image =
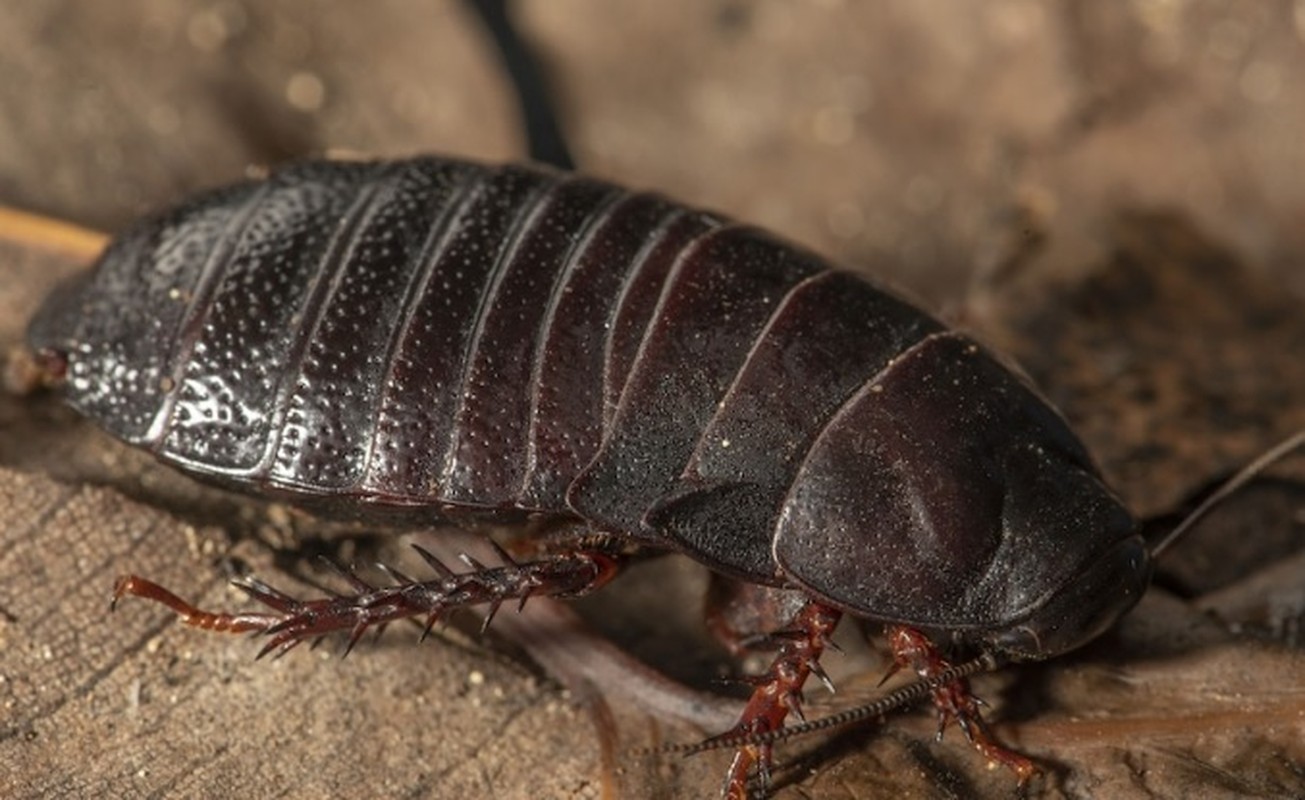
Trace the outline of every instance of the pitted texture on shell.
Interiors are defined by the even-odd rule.
[[[1009,372],[921,312],[873,284],[759,231],[606,183],[531,167],[488,167],[444,158],[393,162],[307,164],[201,198],[128,231],[104,256],[94,274],[52,297],[31,328],[31,343],[69,354],[69,401],[112,432],[195,474],[246,489],[372,506],[525,510],[577,516],[598,529],[681,550],[715,569],[756,582],[795,585],[860,614],[942,626],[995,625],[1028,607],[1053,578],[1009,554],[1037,548],[1070,572],[1117,539],[1116,505],[1063,421]],[[1072,487],[1063,508],[1039,506],[1022,486]],[[1106,531],[1085,531],[1071,519],[1080,507],[1107,520]],[[1044,460],[1019,460],[1033,445],[1053,454]],[[963,575],[935,550],[972,567]],[[961,341],[960,359],[944,345]],[[877,591],[885,575],[896,589]]]
[[[598,449],[664,282],[691,242],[722,223],[650,195],[632,194],[605,183],[529,167],[492,167],[427,158],[387,163],[310,163],[280,171],[268,179],[205,196],[129,231],[105,254],[88,283],[70,287],[49,302],[31,331],[31,344],[72,353],[69,400],[112,432],[198,474],[253,488],[269,487],[307,496],[345,495],[403,507],[441,504],[565,512],[565,490]]]

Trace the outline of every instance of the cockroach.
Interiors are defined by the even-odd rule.
[[[365,519],[394,511],[431,518],[467,515],[552,516],[575,533],[541,542],[532,557],[454,571],[422,550],[436,577],[419,581],[389,569],[391,585],[377,586],[344,569],[351,594],[299,602],[251,578],[236,583],[269,612],[205,613],[139,576],[120,578],[114,593],[163,601],[199,628],[266,633],[265,655],[335,631],[348,631],[350,648],[366,631],[403,617],[425,616],[428,628],[454,608],[590,592],[612,579],[635,550],[675,550],[744,585],[759,586],[772,620],[763,631],[725,625],[736,641],[764,631],[780,648],[735,727],[715,741],[740,745],[726,782],[727,795],[743,797],[751,770],[767,775],[772,740],[786,735],[783,725],[844,614],[884,624],[896,663],[925,679],[944,723],[954,720],[983,755],[1027,780],[1037,768],[990,736],[961,672],[951,672],[942,645],[982,652],[980,667],[1057,656],[1094,639],[1136,603],[1150,581],[1152,556],[1135,522],[1063,419],[1024,378],[979,344],[876,284],[764,232],[663,198],[552,169],[428,157],[388,162],[308,162],[205,194],[133,226],[109,246],[94,269],[56,290],[31,321],[27,338],[46,374],[61,381],[67,402],[117,437],[202,480]]]
[[[384,162],[307,162],[202,195],[130,227],[108,247],[93,270],[58,288],[29,324],[28,339],[44,381],[61,385],[68,403],[120,439],[201,480],[354,518],[553,517],[568,529],[490,567],[468,557],[462,572],[418,548],[436,577],[420,581],[385,567],[391,585],[378,586],[341,567],[352,593],[300,602],[250,577],[234,583],[269,610],[231,614],[204,612],[142,577],[120,577],[113,593],[161,601],[198,628],[267,635],[261,655],[281,653],[335,631],[346,631],[350,649],[364,633],[403,617],[426,617],[427,630],[455,608],[504,603],[585,594],[609,582],[633,556],[650,550],[682,552],[740,588],[713,620],[716,631],[740,647],[762,635],[779,649],[733,729],[687,750],[736,747],[724,794],[742,798],[754,770],[766,782],[775,740],[872,716],[927,695],[987,759],[1010,768],[1022,784],[1037,772],[1033,761],[1000,745],[987,729],[965,679],[1010,661],[1050,659],[1094,639],[1137,603],[1149,583],[1154,555],[1135,521],[1059,413],[1004,359],[879,285],[760,230],[650,194],[538,165],[489,166],[445,157]],[[921,679],[869,706],[785,728],[809,676],[827,681],[819,660],[842,615],[883,624],[896,663]],[[525,98],[529,64],[497,2],[476,2]],[[571,162],[546,105],[525,103],[533,154],[558,166]],[[1175,537],[1228,492],[1305,439],[1299,434],[1232,481],[1174,532]],[[961,665],[948,662],[943,647],[979,654]]]

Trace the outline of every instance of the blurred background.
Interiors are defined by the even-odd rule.
[[[514,8],[520,27],[542,56],[582,169],[755,221],[856,266],[901,274],[903,282],[935,301],[956,300],[1000,231],[1031,217],[1053,242],[1087,231],[1120,206],[1179,209],[1215,238],[1301,290],[1305,277],[1290,269],[1305,237],[1302,126],[1305,117],[1305,6],[1300,3],[1160,0],[1108,3],[996,0],[984,3],[733,0],[614,3],[597,0],[521,0]],[[6,203],[112,230],[144,210],[263,165],[339,149],[380,156],[435,151],[487,159],[519,158],[522,150],[514,104],[479,22],[454,1],[377,0],[369,3],[129,0],[113,3],[43,1],[6,3],[0,21],[0,195]]]

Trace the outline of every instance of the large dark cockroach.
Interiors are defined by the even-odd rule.
[[[401,617],[425,616],[429,627],[454,608],[586,593],[606,583],[634,553],[678,551],[748,588],[747,614],[722,613],[717,628],[739,643],[763,633],[780,648],[734,729],[704,745],[739,747],[725,784],[728,796],[743,797],[753,769],[768,774],[771,742],[795,732],[874,714],[930,693],[944,723],[954,720],[983,755],[1027,780],[1036,766],[989,735],[964,677],[1008,660],[1046,659],[1076,648],[1102,633],[1138,601],[1149,581],[1155,552],[1062,418],[1023,377],[977,343],[882,288],[766,233],[644,193],[545,168],[423,158],[392,162],[311,162],[207,194],[134,226],[112,243],[94,270],[57,290],[32,321],[28,338],[47,379],[62,383],[69,403],[118,437],[205,481],[361,518],[396,512],[428,520],[464,515],[551,516],[567,526],[528,552],[457,572],[422,550],[437,577],[418,581],[389,569],[392,585],[379,587],[344,569],[352,594],[300,602],[250,578],[237,583],[270,611],[221,615],[198,610],[147,579],[125,576],[114,591],[162,601],[199,628],[266,633],[265,653],[280,653],[336,630],[351,638]],[[809,725],[785,726],[843,614],[884,624],[897,664],[923,679],[877,705]],[[944,645],[980,655],[954,667],[940,653]]]
[[[432,559],[438,578],[377,588],[350,574],[354,595],[300,603],[251,580],[242,585],[272,612],[217,616],[196,611],[139,577],[123,579],[117,591],[165,600],[202,627],[268,632],[267,651],[282,651],[336,629],[361,633],[402,616],[426,615],[432,622],[454,607],[587,592],[613,577],[630,545],[680,551],[718,571],[791,600],[780,653],[733,734],[760,734],[780,728],[842,613],[886,623],[898,663],[931,677],[947,666],[933,643],[963,644],[1005,658],[1042,660],[1093,639],[1136,603],[1150,578],[1150,557],[1135,524],[1060,416],[1022,378],[973,341],[870,282],[759,231],[646,194],[544,169],[424,158],[398,162],[305,164],[208,194],[136,226],[115,240],[94,271],[55,292],[30,325],[29,342],[49,371],[63,376],[68,402],[113,434],[198,477],[243,490],[351,511],[526,512],[568,518],[583,532],[533,559],[454,574]],[[1034,766],[990,739],[962,682],[935,696],[983,752],[1027,778]],[[734,763],[730,790],[741,793],[750,767],[768,761],[768,744],[748,744]]]

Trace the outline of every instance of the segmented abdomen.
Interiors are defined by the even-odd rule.
[[[85,295],[100,305],[85,314],[76,338],[92,349],[79,363],[102,380],[73,381],[69,398],[115,432],[187,468],[233,481],[317,495],[356,494],[402,505],[456,504],[560,510],[568,482],[595,453],[666,275],[689,241],[721,224],[708,215],[685,211],[656,196],[624,192],[602,182],[524,167],[491,167],[427,158],[391,163],[313,163],[285,169],[268,179],[205,197],[124,235],[105,257]],[[128,295],[147,313],[126,322],[103,298]],[[113,404],[95,405],[91,385],[119,383]],[[117,376],[129,371],[152,376],[130,387]]]
[[[213,193],[124,234],[105,257],[82,301],[59,301],[78,321],[61,323],[55,309],[33,329],[76,329],[70,400],[116,434],[202,476],[305,496],[340,496],[399,506],[448,505],[577,513],[599,527],[683,547],[718,568],[759,579],[771,575],[770,530],[803,455],[846,399],[939,323],[870,284],[766,235],[650,195],[627,192],[602,182],[523,166],[488,167],[440,158],[394,162],[306,164],[276,172],[270,179]]]

